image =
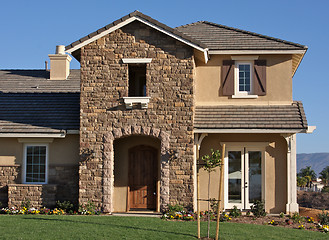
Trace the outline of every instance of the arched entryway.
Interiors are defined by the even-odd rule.
[[[158,178],[156,211],[163,210],[169,203],[169,146],[170,138],[168,133],[159,129],[150,127],[130,126],[131,127],[120,128],[116,128],[104,135],[103,150],[103,211],[106,212],[120,212],[127,211],[128,181],[128,149],[138,145],[146,145],[156,148],[158,153]],[[123,144],[120,151],[117,145],[118,143]],[[143,138],[148,140],[146,142],[141,141]],[[135,141],[135,145],[129,145],[129,144]],[[137,140],[129,141],[133,138],[137,138]]]

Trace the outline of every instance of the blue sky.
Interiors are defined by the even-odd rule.
[[[294,91],[293,89],[294,100],[301,100],[304,105],[309,125],[317,125],[317,130],[312,134],[299,134],[297,140],[297,153],[329,152],[329,129],[328,125],[329,111],[329,77],[325,74],[329,68],[328,60],[329,52],[329,1],[325,0],[308,1],[304,0],[284,0],[268,1],[264,0],[234,1],[223,1],[219,0],[209,1],[180,0],[154,1],[110,1],[89,1],[73,1],[67,0],[45,1],[33,0],[29,1],[21,0],[2,1],[2,10],[0,16],[1,31],[0,46],[0,69],[44,69],[44,61],[48,59],[48,54],[54,53],[56,45],[62,44],[67,45],[92,32],[133,11],[138,10],[171,27],[178,26],[202,20],[218,23],[306,45],[309,49],[293,79]],[[72,68],[79,68],[79,64],[75,60],[71,63]]]

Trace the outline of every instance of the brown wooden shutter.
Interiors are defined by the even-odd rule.
[[[222,85],[223,95],[226,96],[230,96],[234,95],[234,64],[235,64],[233,60],[223,60],[222,71]]]
[[[254,65],[254,94],[257,95],[262,96],[266,95],[266,60],[255,60]]]

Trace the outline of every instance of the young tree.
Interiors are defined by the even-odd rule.
[[[202,158],[203,162],[202,164],[202,168],[206,170],[208,173],[208,229],[207,236],[209,240],[210,224],[210,213],[209,215],[210,207],[210,173],[215,170],[216,167],[220,166],[221,162],[221,154],[219,150],[213,151],[215,150],[211,149],[211,155],[204,155]],[[218,212],[217,214],[219,214]]]
[[[320,177],[324,184],[327,185],[329,184],[329,166],[325,167],[320,173]]]
[[[316,174],[314,170],[310,168],[312,167],[310,166],[305,167],[307,168],[302,168],[297,175],[299,177],[305,177],[307,180],[307,186],[311,187],[310,186],[311,184],[311,180],[316,180]]]

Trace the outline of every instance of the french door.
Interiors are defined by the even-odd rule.
[[[225,208],[230,209],[236,206],[240,209],[250,209],[252,204],[256,200],[260,200],[264,199],[264,192],[263,188],[264,184],[263,171],[264,159],[264,152],[258,148],[244,147],[231,147],[226,150],[225,165],[225,185],[224,189],[225,193]]]

